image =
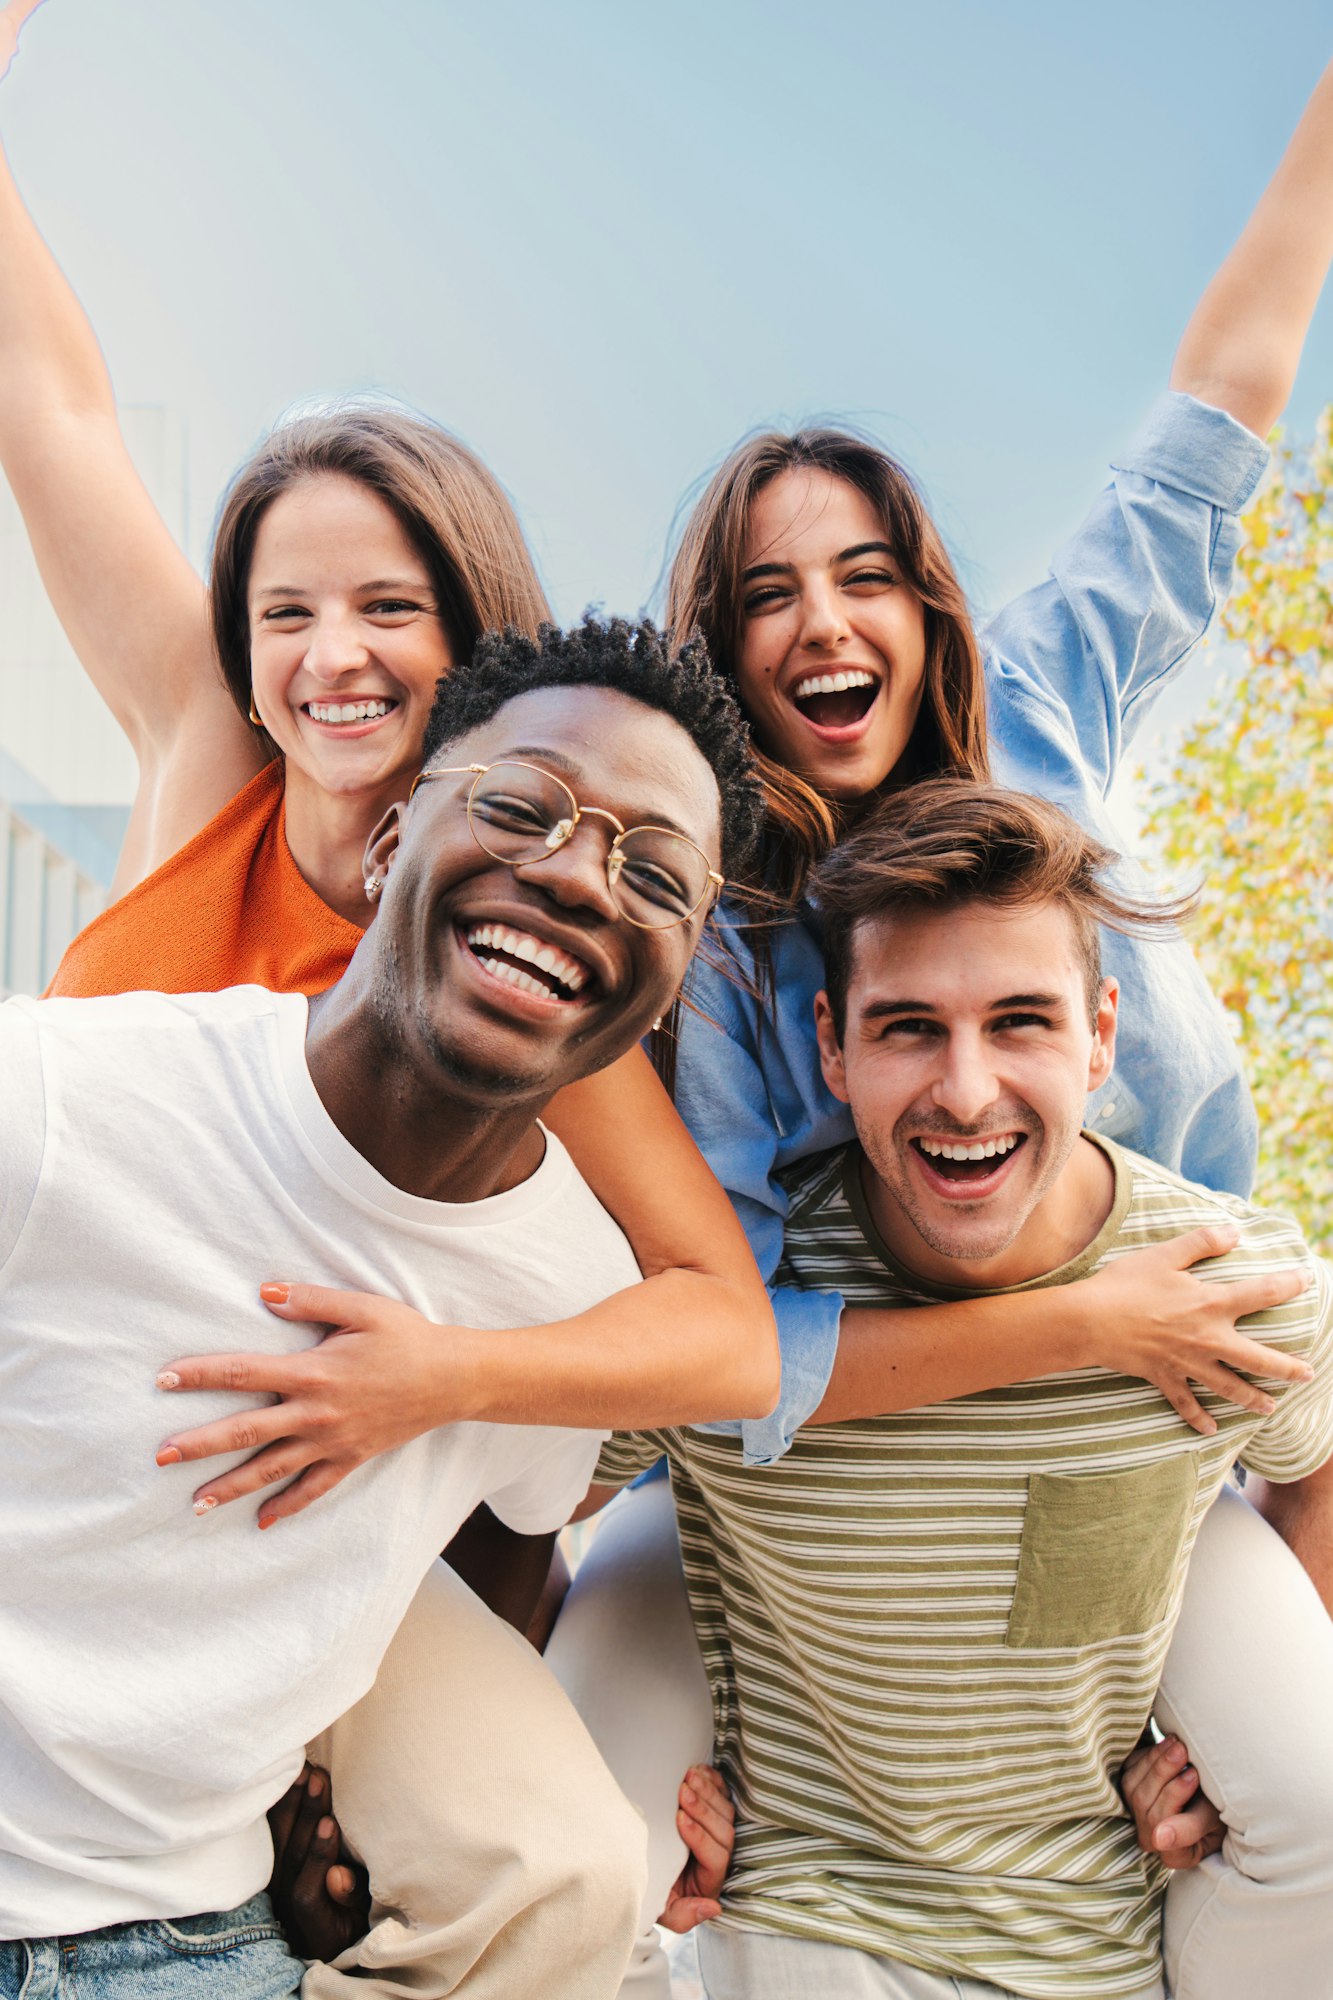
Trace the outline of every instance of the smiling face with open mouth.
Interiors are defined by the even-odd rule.
[[[383,806],[402,796],[419,760],[420,745],[438,677],[453,664],[452,650],[439,614],[429,571],[390,506],[360,482],[340,475],[320,474],[294,484],[272,501],[257,529],[248,587],[254,700],[265,727],[287,759],[288,813],[299,812],[308,793],[368,796]]]
[[[476,1099],[547,1095],[626,1053],[675,998],[705,919],[706,902],[685,922],[648,930],[624,920],[612,891],[606,863],[615,828],[588,808],[602,808],[627,828],[647,825],[674,830],[699,846],[712,869],[720,865],[720,808],[715,775],[685,730],[670,717],[619,692],[599,687],[561,686],[519,695],[436,760],[436,764],[500,766],[510,759],[563,779],[586,812],[569,838],[527,863],[506,862],[485,851],[470,829],[466,806],[472,774],[442,775],[421,786],[399,820],[372,847],[372,865],[389,876],[374,929],[378,946],[391,955],[403,1018],[421,1040],[423,1058]]]
[[[866,1188],[873,1215],[893,1253],[924,1278],[983,1289],[1019,1282],[1059,1267],[1095,1234],[1110,1169],[1080,1133],[1087,1095],[1109,1076],[1114,1049],[1115,991],[1108,983],[1094,1026],[1090,1021],[1085,972],[1068,912],[1054,902],[1007,909],[974,903],[946,910],[907,911],[858,925],[841,1037],[823,995],[818,1009],[821,1056],[829,1088],[850,1105],[872,1175]]]
[[[916,725],[924,684],[926,643],[922,603],[902,578],[877,509],[857,487],[824,470],[803,468],[784,471],[762,488],[749,512],[741,589],[743,623],[736,671],[741,697],[762,749],[832,798],[849,804],[876,790],[899,764]]]

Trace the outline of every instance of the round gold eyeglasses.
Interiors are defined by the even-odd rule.
[[[627,828],[607,809],[581,805],[564,781],[540,767],[512,760],[494,764],[425,768],[414,781],[411,797],[422,783],[452,775],[472,775],[466,801],[469,828],[478,845],[492,857],[515,866],[536,866],[559,851],[571,838],[582,818],[599,817],[616,829],[605,858],[608,887],[618,914],[634,926],[657,931],[688,922],[706,901],[716,902],[726,879],[709,865],[707,856],[692,840],[672,829],[648,824]]]

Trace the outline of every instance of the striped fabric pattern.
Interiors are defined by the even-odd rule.
[[[1111,1259],[1209,1221],[1240,1220],[1242,1244],[1207,1269],[1222,1279],[1300,1261],[1316,1272],[1313,1289],[1249,1325],[1255,1336],[1309,1356],[1318,1371],[1311,1387],[1285,1392],[1267,1421],[1207,1399],[1220,1427],[1214,1439],[1198,1437],[1150,1386],[1090,1369],[890,1417],[804,1429],[779,1464],[745,1469],[738,1440],[685,1430],[623,1435],[605,1446],[597,1479],[622,1484],[666,1450],[670,1460],[689,1589],[714,1700],[718,1753],[736,1792],[739,1833],[723,1921],[853,1946],[1041,2000],[1132,1994],[1158,1976],[1161,1870],[1139,1852],[1113,1780],[1150,1713],[1198,1524],[1236,1457],[1278,1481],[1309,1474],[1333,1455],[1333,1306],[1328,1272],[1310,1257],[1292,1223],[1191,1185],[1108,1144],[1118,1188],[1108,1223],[1080,1258],[1043,1282],[1072,1281]],[[940,1297],[896,1265],[876,1235],[860,1189],[857,1148],[807,1161],[794,1189],[781,1282],[840,1289],[851,1304],[910,1306]]]

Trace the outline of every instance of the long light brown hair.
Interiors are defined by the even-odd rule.
[[[926,643],[925,683],[920,711],[909,743],[885,788],[944,773],[982,781],[989,776],[982,660],[962,589],[938,531],[905,469],[875,442],[846,429],[818,428],[787,434],[766,431],[741,442],[726,458],[691,511],[668,574],[666,621],[680,642],[698,634],[705,640],[717,669],[733,683],[744,706],[737,669],[745,618],[741,585],[751,508],[768,483],[788,470],[818,469],[846,481],[868,499],[882,520],[902,577],[923,605]],[[788,900],[798,897],[811,870],[841,835],[840,811],[794,772],[755,750],[768,803],[763,865],[767,889]]]
[[[497,480],[465,444],[426,418],[392,406],[352,405],[280,423],[237,474],[223,500],[215,532],[211,570],[211,612],[216,646],[224,678],[239,711],[249,719],[251,681],[248,585],[257,531],[267,510],[279,495],[305,479],[332,474],[356,480],[389,505],[430,576],[444,629],[456,659],[467,659],[483,630],[512,627],[533,638],[551,614],[514,510]]]

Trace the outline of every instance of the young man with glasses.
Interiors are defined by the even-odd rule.
[[[441,684],[430,726],[430,782],[379,831],[368,872],[381,883],[380,912],[339,984],[312,1002],[246,987],[215,995],[6,1004],[0,1015],[0,1387],[7,1415],[0,1498],[6,1528],[0,1611],[0,1993],[135,2000],[148,1991],[278,2000],[302,1980],[262,1894],[271,1861],[265,1813],[301,1768],[305,1743],[362,1697],[434,1557],[481,1501],[518,1534],[554,1531],[588,1483],[606,1385],[579,1346],[543,1371],[540,1348],[499,1333],[441,1347],[431,1382],[396,1386],[435,1401],[418,1437],[362,1466],[318,1507],[258,1538],[248,1511],[195,1497],[185,1453],[161,1441],[154,1371],[183,1347],[252,1350],[212,1394],[212,1428],[235,1431],[237,1403],[310,1336],[255,1298],[255,1266],[313,1272],[332,1284],[390,1293],[435,1319],[500,1329],[577,1313],[638,1276],[626,1242],[537,1118],[551,1094],[628,1050],[676,994],[723,871],[744,864],[760,812],[737,711],[700,656],[671,661],[653,636],[588,625],[580,634],[487,641]],[[375,1884],[397,1908],[372,1931],[357,1990],[585,2000],[615,1992],[639,1911],[641,1832],[534,1658],[517,1641],[488,1654],[516,1740],[539,1753],[459,1775],[456,1850],[430,1857],[371,1856]],[[493,1385],[526,1373],[530,1422],[476,1423]],[[410,1898],[429,1866],[454,1902],[447,1934],[423,1929]],[[757,1326],[756,1382],[772,1377],[771,1334]],[[527,1769],[521,1795],[495,1779]]]

